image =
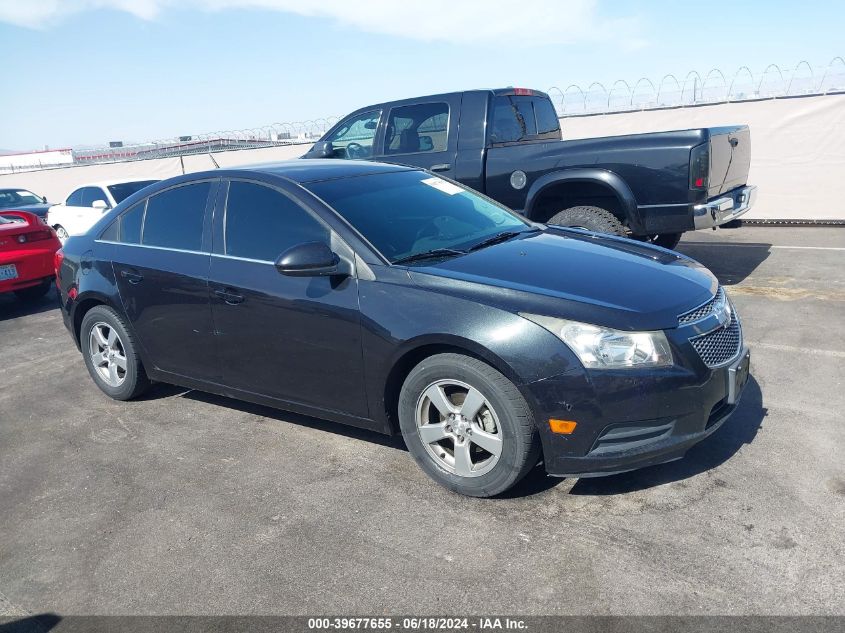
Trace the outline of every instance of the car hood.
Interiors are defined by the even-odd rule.
[[[719,284],[711,272],[693,260],[668,250],[630,240],[574,230],[562,230],[550,227],[538,232],[527,233],[518,238],[428,266],[408,269],[412,279],[418,285],[456,294],[511,310],[567,318],[627,330],[667,329],[678,326],[677,316],[709,300]]]

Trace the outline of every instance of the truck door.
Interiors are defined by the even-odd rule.
[[[384,142],[380,147],[382,153],[375,160],[421,167],[454,178],[455,162],[457,151],[458,121],[460,114],[461,94],[435,98],[430,101],[417,102],[410,105],[398,105],[391,108],[386,119]]]

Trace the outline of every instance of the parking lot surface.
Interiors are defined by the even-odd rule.
[[[503,499],[468,499],[439,488],[413,463],[401,440],[215,396],[159,384],[140,402],[112,402],[96,388],[64,327],[53,296],[34,307],[0,299],[0,615],[52,612],[60,614],[845,614],[845,380],[845,228],[745,227],[735,230],[687,234],[679,249],[709,266],[720,278],[737,306],[752,353],[752,377],[738,411],[718,432],[690,451],[684,460],[603,479],[552,479],[538,470]]]

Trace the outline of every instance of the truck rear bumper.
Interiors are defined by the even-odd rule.
[[[753,205],[756,199],[757,191],[757,186],[746,186],[732,191],[724,196],[693,207],[694,226],[696,230],[716,227],[734,220],[746,213]]]

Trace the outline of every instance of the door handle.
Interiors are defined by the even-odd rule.
[[[123,269],[120,272],[121,277],[125,279],[131,284],[136,284],[140,283],[143,279],[143,275],[136,271]]]
[[[230,305],[236,305],[242,303],[244,300],[244,296],[237,294],[233,292],[228,289],[218,289],[214,291],[215,295],[220,298],[226,303]]]
[[[451,169],[451,164],[447,163],[443,163],[441,164],[431,165],[430,171],[434,172],[447,171]]]

